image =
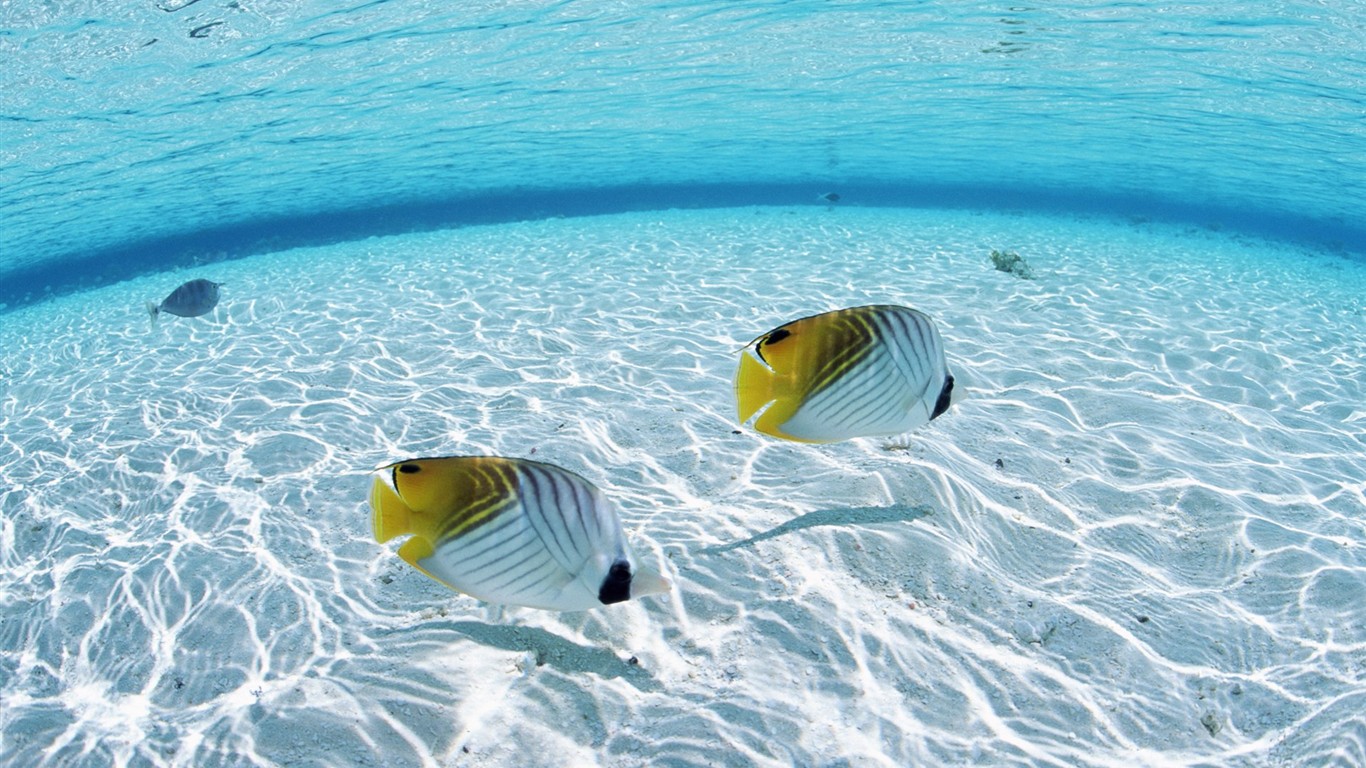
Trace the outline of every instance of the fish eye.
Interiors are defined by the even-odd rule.
[[[421,471],[421,469],[419,465],[412,463],[405,463],[398,466],[398,471],[405,473],[417,473]]]
[[[778,329],[771,333],[762,341],[760,346],[767,345],[773,345],[785,339],[792,334],[791,332],[785,329]]]

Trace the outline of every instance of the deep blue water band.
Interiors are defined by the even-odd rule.
[[[504,222],[676,208],[720,208],[758,205],[836,207],[897,207],[1002,210],[1033,214],[1077,214],[1126,218],[1135,223],[1148,222],[1181,224],[1290,242],[1359,259],[1366,258],[1366,225],[1356,222],[1314,219],[1290,213],[1213,205],[1198,205],[1152,197],[1110,194],[1088,189],[1070,190],[936,185],[832,184],[815,181],[808,183],[648,186],[555,190],[503,191],[478,196],[398,204],[359,210],[325,212],[306,216],[259,219],[165,237],[152,238],[92,252],[67,254],[55,263],[15,269],[0,275],[0,305],[9,310],[58,295],[147,274],[297,247],[324,245],[369,237]],[[826,202],[821,194],[838,192],[838,203]]]

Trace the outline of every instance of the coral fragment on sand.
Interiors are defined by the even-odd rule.
[[[1013,274],[1024,279],[1035,279],[1031,268],[1025,260],[1014,252],[992,250],[990,257],[996,270]]]

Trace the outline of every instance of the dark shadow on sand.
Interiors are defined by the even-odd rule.
[[[774,538],[803,529],[821,526],[863,526],[895,522],[910,522],[933,514],[932,508],[922,505],[895,504],[881,507],[847,507],[813,511],[743,540],[727,544],[704,548],[698,551],[705,554],[715,554],[753,545],[761,541]]]
[[[447,628],[483,645],[516,652],[530,652],[534,655],[536,666],[548,666],[571,676],[588,673],[604,678],[620,678],[642,691],[660,691],[660,685],[646,669],[607,648],[580,645],[539,628],[522,626],[490,624],[474,621],[447,622],[435,623],[429,626]]]

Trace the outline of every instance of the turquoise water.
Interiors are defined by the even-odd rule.
[[[1366,225],[1366,6],[1334,3],[1076,3],[1044,7],[972,2],[368,3],[160,0],[129,4],[0,3],[0,650],[0,762],[7,765],[836,766],[975,765],[1362,766],[1366,757]],[[672,594],[578,614],[491,607],[432,584],[372,539],[366,498],[373,468],[408,456],[490,454],[546,460],[583,475],[616,501],[635,550],[674,580]],[[738,429],[731,386],[738,349],[783,321],[836,307],[885,302],[914,306],[936,319],[966,400],[904,441],[797,446]],[[227,284],[211,315],[149,322],[144,304],[197,277]],[[1033,280],[992,269],[994,249],[1025,256]]]
[[[974,2],[601,2],[437,4],[393,1],[356,4],[252,2],[41,3],[13,1],[0,8],[0,47],[6,62],[0,96],[1,303],[122,277],[166,264],[386,231],[627,207],[808,202],[834,188],[849,202],[1109,209],[1275,231],[1358,252],[1364,250],[1366,13],[1355,3],[1284,2],[1242,9],[1223,3],[1086,2],[1043,6]]]

